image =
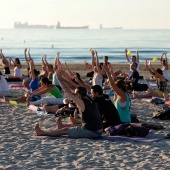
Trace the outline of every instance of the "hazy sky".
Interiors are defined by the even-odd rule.
[[[98,28],[99,24],[103,24],[103,27],[114,27],[121,26],[124,28],[150,28],[159,29],[163,28],[166,29],[170,29],[170,0],[0,0],[0,28],[13,28],[14,21],[27,22],[30,24],[37,24],[56,25],[59,20],[62,26],[80,26],[89,25],[90,28]]]

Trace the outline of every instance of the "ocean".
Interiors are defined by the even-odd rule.
[[[103,56],[108,56],[111,63],[126,62],[125,53],[125,48],[131,51],[131,55],[135,55],[138,48],[139,52],[140,60],[142,62],[147,59],[159,58],[163,51],[170,52],[170,30],[151,30],[129,29],[62,29],[0,29],[0,47],[3,51],[4,57],[20,58],[21,62],[24,62],[24,48],[30,48],[30,52],[32,57],[36,63],[41,63],[41,57],[46,54],[47,58],[47,61],[51,63],[54,62],[55,58],[57,52],[60,52],[60,59],[63,63],[65,61],[69,63],[72,62],[83,63],[86,59],[87,63],[91,61],[91,54],[88,49],[91,48],[98,51],[99,61],[103,61]],[[170,54],[167,54],[169,57],[170,60]]]

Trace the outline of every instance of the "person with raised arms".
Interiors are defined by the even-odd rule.
[[[167,53],[165,52],[163,52],[160,58],[160,59],[162,66],[161,70],[163,71],[163,75],[165,78],[167,82],[169,80],[168,71],[168,64]],[[165,56],[165,59],[163,59],[163,56]]]
[[[21,68],[22,68],[21,63],[19,59],[20,58],[15,58],[14,62],[11,57],[9,58],[10,68],[12,66],[14,69],[14,77],[18,77],[21,78],[22,77]]]
[[[114,93],[114,97],[115,107],[117,108],[118,112],[118,113],[120,117],[121,122],[126,123],[124,122],[128,123],[131,122],[130,111],[130,103],[131,105],[130,97],[127,91],[125,82],[122,80],[118,80],[115,82],[113,77],[111,75],[111,70],[109,70],[109,69],[105,64],[103,67],[108,77],[110,87],[113,89]]]
[[[126,47],[125,51],[125,55],[127,60],[130,65],[130,72],[131,70],[131,66],[133,63],[137,63],[137,67],[136,69],[139,73],[139,53],[137,49],[136,51],[136,55],[137,56],[133,55],[130,61],[128,54],[128,50]]]
[[[30,53],[30,49],[26,50],[28,49],[26,48],[25,47],[24,54],[25,60],[28,65],[28,69],[27,67],[28,73],[28,78],[30,75],[30,71],[29,73],[30,67],[29,63],[32,61],[32,66],[33,70],[35,67],[35,65]],[[28,55],[27,57],[27,52],[28,50]]]
[[[99,64],[98,54],[97,51],[93,51],[92,49],[92,66],[94,73],[92,80],[92,85],[100,85],[102,88],[103,84],[102,85],[103,82],[103,78],[102,71]],[[94,55],[96,55],[96,60],[94,60]]]
[[[159,68],[155,70],[153,66],[152,67],[150,60],[149,63],[146,59],[145,64],[146,69],[149,71],[149,72],[154,78],[155,79],[157,84],[158,90],[154,90],[150,88],[147,89],[147,94],[140,94],[142,95],[136,94],[137,93],[133,92],[133,97],[136,98],[141,98],[156,97],[160,97],[165,99],[165,101],[169,100],[168,92],[169,90],[167,84],[167,82],[164,76],[163,75],[163,71]],[[150,69],[149,67],[150,65]]]
[[[58,129],[42,130],[38,123],[35,127],[35,131],[38,136],[57,136],[68,135],[69,137],[76,138],[96,138],[101,136],[102,134],[103,128],[101,118],[95,103],[94,102],[88,95],[87,97],[87,92],[85,88],[80,86],[75,89],[75,94],[71,94],[73,93],[70,90],[70,86],[69,88],[62,77],[62,71],[58,71],[57,76],[63,89],[71,99],[75,102],[79,109],[79,111],[81,114],[82,122],[81,126],[69,127],[68,126],[66,127],[62,124],[61,119],[60,117],[57,122]]]
[[[2,66],[4,69],[4,74],[7,79],[10,75],[10,66],[9,62],[4,56],[2,52],[2,49],[0,49],[0,59],[2,59]]]

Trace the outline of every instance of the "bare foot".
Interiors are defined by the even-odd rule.
[[[42,130],[40,129],[39,124],[40,123],[36,124],[35,128],[34,128],[37,135],[38,136],[43,136],[44,134]]]
[[[72,117],[71,113],[70,115],[70,119],[73,125],[76,124],[80,124],[81,122]]]
[[[26,106],[29,106],[30,104],[30,100],[29,96],[26,100]]]
[[[43,103],[42,109],[46,111],[46,112],[50,111],[49,107],[44,104]]]
[[[77,111],[78,113],[77,109],[75,109],[74,114],[74,118],[76,119],[81,118],[79,117]]]
[[[138,97],[138,96],[135,92],[134,90],[133,93],[132,91],[133,97],[134,99]]]
[[[3,96],[3,100],[6,102],[10,101],[5,97],[7,96]]]
[[[61,119],[63,118],[59,117],[57,120],[55,127],[55,128],[59,129],[64,128],[64,124],[63,126]]]

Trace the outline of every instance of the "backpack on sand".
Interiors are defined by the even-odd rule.
[[[170,110],[160,110],[156,112],[153,112],[153,118],[156,118],[162,120],[170,120]]]
[[[107,135],[110,136],[117,136],[115,135],[126,136],[130,137],[134,136],[139,137],[144,137],[148,135],[149,131],[148,129],[142,126],[136,126],[129,123],[125,123],[115,126],[111,126],[105,129]]]
[[[164,104],[165,102],[162,98],[156,97],[154,98],[152,98],[150,102],[152,104],[158,105],[159,104]]]

